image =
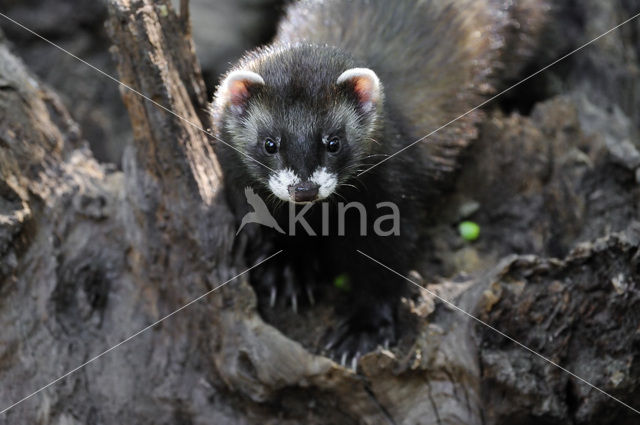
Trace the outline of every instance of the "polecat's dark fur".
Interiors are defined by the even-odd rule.
[[[358,249],[403,274],[416,265],[421,230],[440,184],[454,168],[459,151],[474,137],[477,112],[472,112],[413,147],[358,177],[360,172],[473,108],[491,88],[487,81],[501,43],[500,9],[479,0],[330,0],[322,1],[308,0],[292,5],[273,44],[249,53],[226,75],[216,94],[212,112],[218,137],[237,149],[220,144],[217,148],[231,204],[240,218],[247,209],[244,190],[248,185],[267,202],[274,217],[286,228],[288,208],[278,204],[289,202],[315,202],[306,218],[320,234],[321,203],[329,203],[330,214],[337,214],[336,201],[360,201],[371,213],[379,202],[391,201],[400,208],[400,235],[376,236],[369,222],[367,236],[360,236],[355,214],[347,215],[347,236],[285,236],[269,228],[253,225],[250,252],[268,254],[279,247],[285,249],[282,260],[267,265],[256,281],[294,296],[311,279],[329,283],[338,274],[348,273],[354,298],[343,326],[334,334],[331,346],[340,353],[363,354],[381,343],[394,340],[396,307],[406,285],[403,280],[357,253]]]

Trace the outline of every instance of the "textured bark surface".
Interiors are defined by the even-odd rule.
[[[206,93],[186,22],[163,0],[111,0],[108,27],[120,81],[180,116],[183,120],[124,88],[120,88],[135,136],[124,153],[123,172],[95,162],[78,127],[53,91],[41,84],[1,40],[0,49],[0,410],[5,408],[247,269],[238,240],[234,248],[234,221],[222,199],[223,183],[207,130]],[[640,24],[635,22],[534,84],[541,93],[525,86],[499,108],[489,109],[478,138],[465,157],[456,187],[447,196],[441,222],[432,229],[433,251],[425,253],[425,268],[411,278],[637,409],[640,405],[640,224],[640,155],[638,151],[640,89],[637,85]],[[628,424],[637,423],[638,415],[417,288],[404,305],[402,321],[407,330],[398,347],[364,355],[356,373],[312,352],[315,335],[333,321],[331,305],[321,304],[296,316],[286,311],[274,312],[276,329],[257,314],[255,295],[244,274],[0,416],[0,423],[85,424],[299,424]],[[640,9],[638,2],[620,1],[604,6],[594,0],[578,7],[568,2],[554,13],[547,32],[558,52],[593,38]],[[455,224],[468,216],[482,225],[482,238],[472,245],[455,234]],[[606,9],[595,25],[589,17],[592,8]],[[559,29],[577,33],[569,42]]]

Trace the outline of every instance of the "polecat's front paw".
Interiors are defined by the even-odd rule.
[[[383,305],[382,311],[356,310],[346,319],[339,323],[337,327],[327,334],[325,348],[331,357],[343,366],[350,367],[355,370],[357,366],[358,359],[365,354],[374,350],[379,346],[387,348],[396,341],[395,321],[392,310]]]
[[[275,261],[269,264],[265,264],[264,268],[252,278],[252,283],[257,293],[260,306],[265,307],[273,308],[277,305],[281,305],[290,306],[293,312],[297,313],[299,305],[307,303],[311,305],[315,303],[316,282],[310,273],[296,272],[292,266],[282,261]]]

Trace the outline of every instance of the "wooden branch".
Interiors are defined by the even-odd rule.
[[[640,301],[640,223],[635,223],[625,232],[583,244],[562,261],[537,258],[532,256],[515,258],[497,274],[489,278],[480,308],[481,318],[547,358],[582,378],[594,386],[636,408],[640,405],[640,378],[639,357],[640,337],[638,309]],[[481,341],[480,351],[485,419],[490,423],[525,423],[542,416],[554,423],[563,423],[570,416],[578,423],[604,423],[607,416],[614,423],[633,423],[638,420],[636,413],[555,366],[517,346],[489,329],[478,326],[477,330]]]
[[[191,34],[191,29],[189,9],[189,0],[181,0],[180,3],[180,17],[183,23],[187,29],[185,33],[185,34],[190,36]]]
[[[220,186],[220,171],[209,138],[203,131],[210,127],[207,112],[207,96],[191,38],[167,1],[113,1],[108,4],[111,17],[109,29],[114,43],[114,54],[117,61],[119,78],[126,85],[132,87],[161,106],[157,105],[129,90],[123,89],[123,99],[129,111],[134,131],[137,164],[161,182],[163,192],[175,206],[175,200],[193,196],[194,191],[207,206],[211,204]],[[179,213],[186,213],[197,200],[186,200]]]

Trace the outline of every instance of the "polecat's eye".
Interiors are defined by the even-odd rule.
[[[333,137],[328,142],[327,141],[326,148],[329,153],[337,153],[340,149],[340,139],[337,137]]]
[[[278,147],[276,142],[271,138],[266,138],[264,143],[264,147],[265,151],[269,154],[274,154],[278,151]]]

